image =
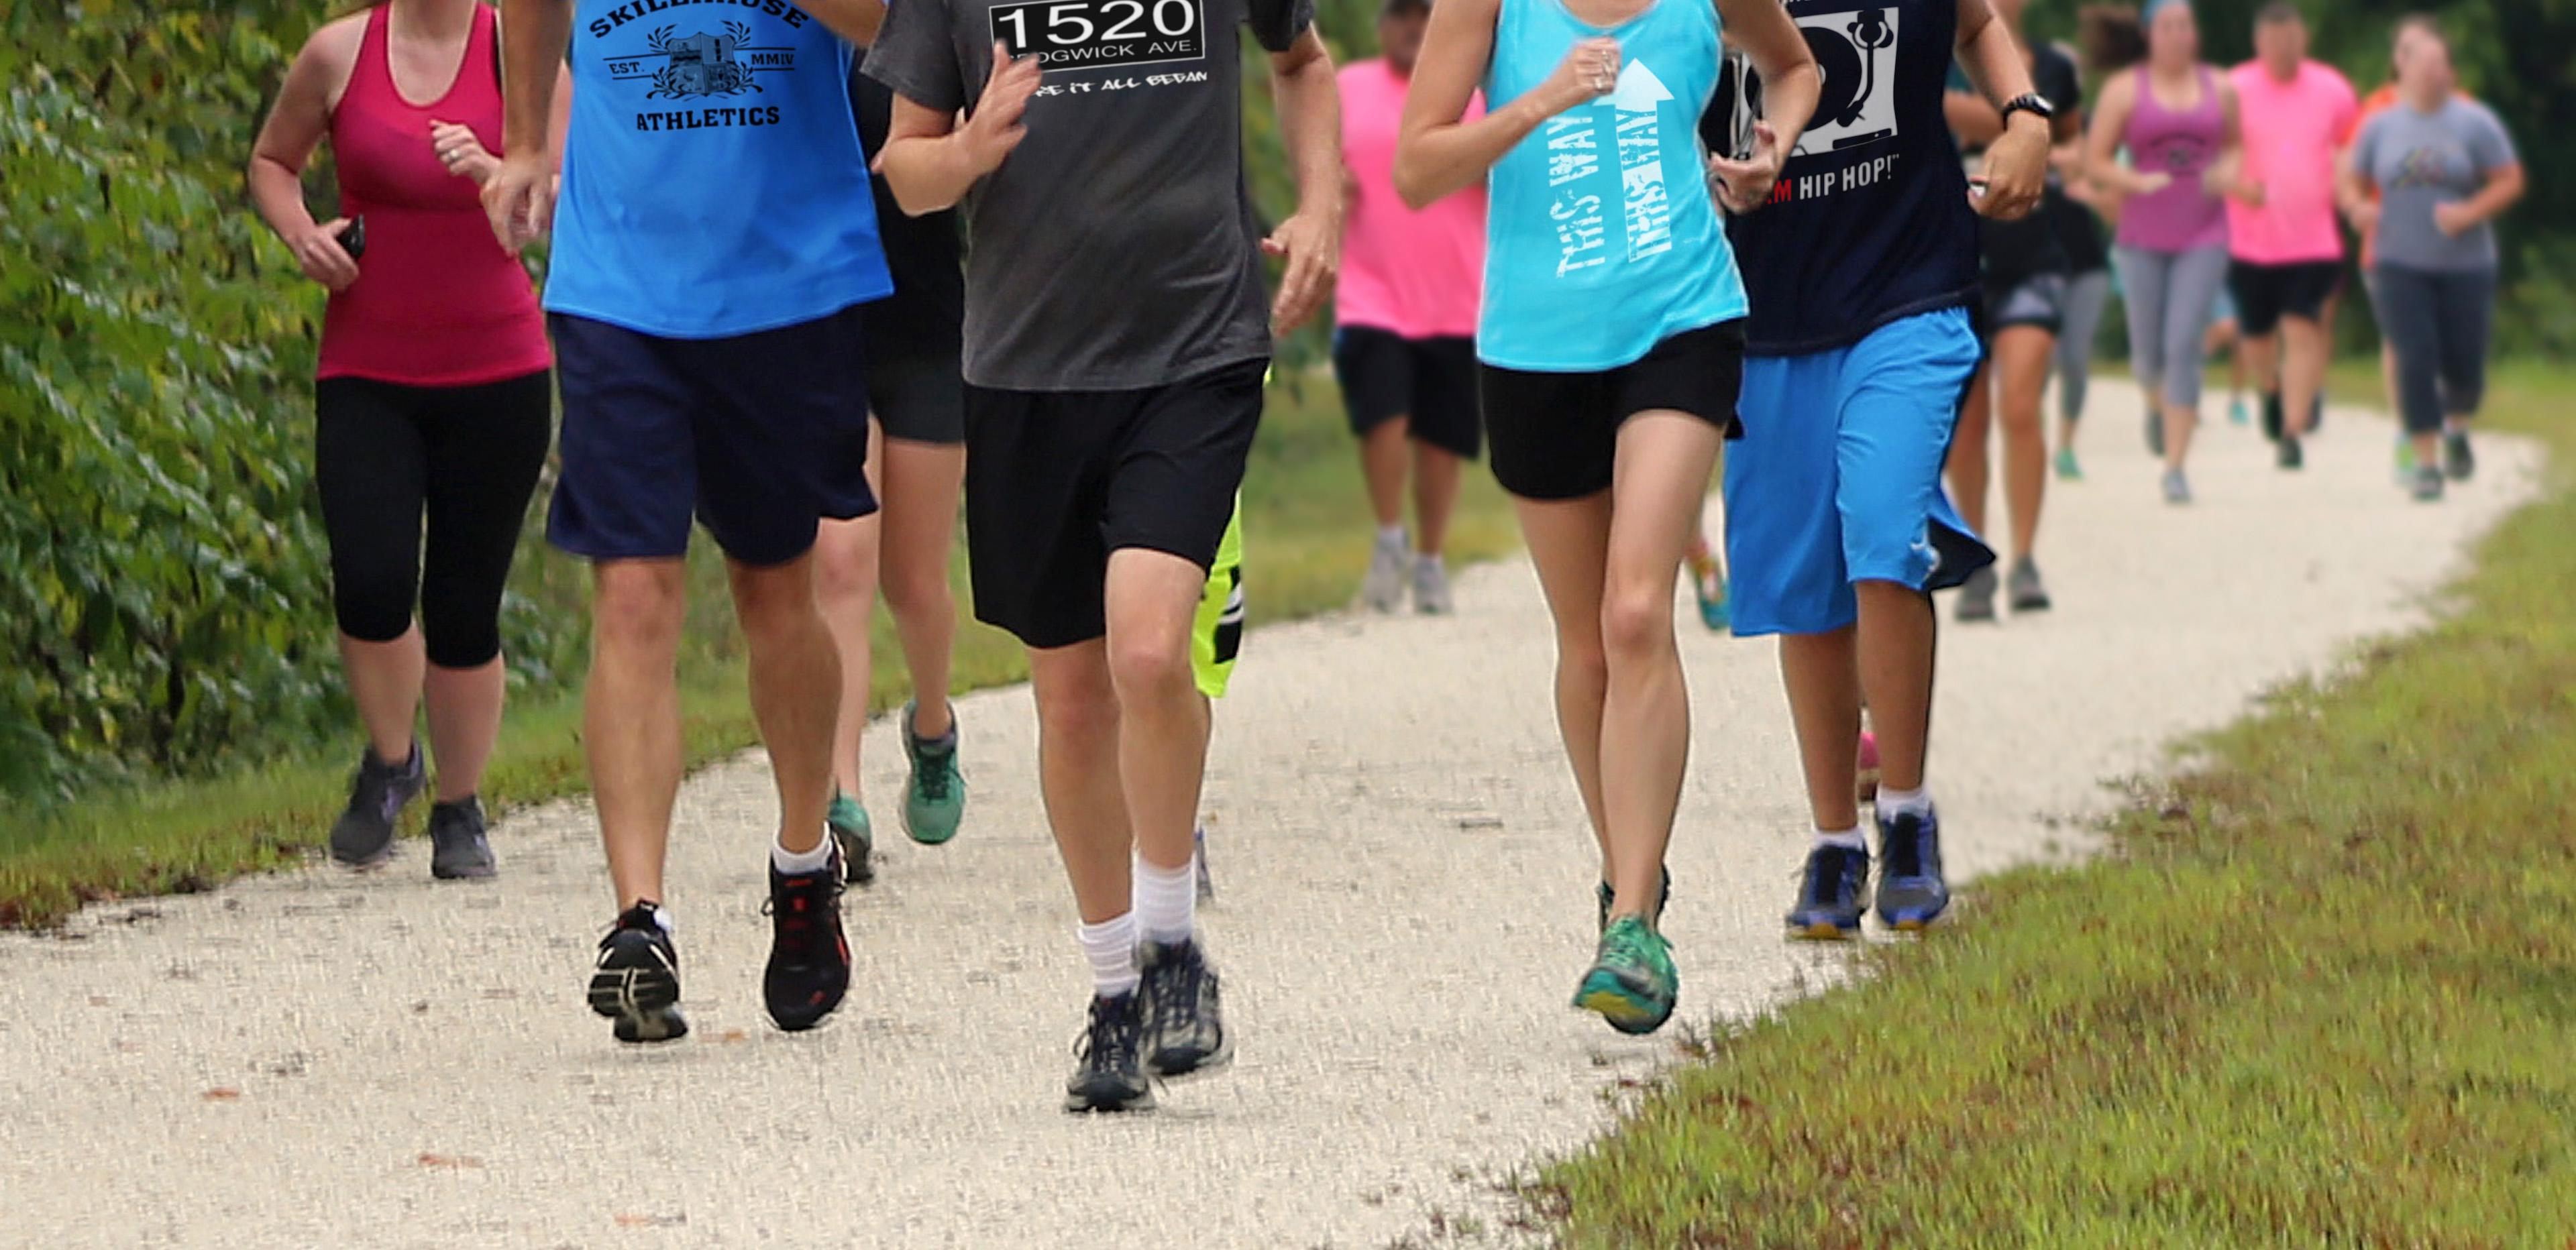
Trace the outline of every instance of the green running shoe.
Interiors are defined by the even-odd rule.
[[[953,710],[950,731],[937,740],[925,740],[915,734],[917,704],[908,702],[903,711],[902,737],[911,768],[902,809],[903,830],[917,843],[934,846],[951,840],[958,831],[966,801],[966,786],[957,764],[958,737]]]
[[[836,790],[827,811],[827,828],[842,852],[845,884],[868,885],[875,879],[872,860],[873,839],[870,819],[865,809],[852,797]]]
[[[2062,447],[2055,453],[2054,469],[2057,479],[2067,481],[2081,481],[2085,475],[2073,447]]]
[[[1657,1030],[1672,1016],[1678,996],[1678,975],[1670,956],[1669,943],[1641,917],[1621,916],[1613,919],[1600,941],[1596,962],[1580,982],[1573,1006],[1600,1014],[1617,1032],[1640,1036]]]

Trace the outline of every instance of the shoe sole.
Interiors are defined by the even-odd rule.
[[[641,966],[596,970],[589,986],[588,998],[594,1013],[615,1020],[614,1035],[619,1042],[645,1044],[673,1041],[685,1036],[689,1028],[677,1007],[678,987],[676,975],[665,969]]]
[[[831,832],[844,860],[843,884],[867,886],[872,884],[876,876],[872,861],[872,846],[859,840],[854,832],[833,828]]]
[[[1234,1057],[1234,1046],[1230,1034],[1221,1033],[1221,1040],[1216,1050],[1202,1056],[1186,1049],[1162,1051],[1147,1057],[1145,1067],[1151,1075],[1168,1081],[1216,1073],[1230,1066]]]
[[[433,865],[432,870],[433,878],[441,880],[487,880],[497,877],[497,864],[485,862],[458,867]]]
[[[1842,942],[1851,940],[1859,936],[1860,930],[1857,924],[1847,927],[1831,922],[1819,921],[1801,925],[1790,925],[1786,933],[1793,940],[1816,942]]]
[[[2011,610],[2016,613],[2044,612],[2052,608],[2052,600],[2044,596],[2015,598],[2011,602]]]
[[[1652,1034],[1669,1020],[1673,1012],[1673,1005],[1656,1003],[1637,997],[1613,976],[1604,972],[1588,975],[1573,1002],[1577,1008],[1599,1015],[1616,1031],[1633,1036]]]
[[[1078,1091],[1068,1091],[1063,1110],[1070,1114],[1113,1114],[1150,1111],[1156,1106],[1150,1086],[1132,1095],[1123,1094],[1101,1095]]]
[[[1962,623],[1986,623],[1998,620],[1997,612],[1990,606],[1982,610],[1969,610],[1964,608],[1955,613],[1955,620]]]
[[[917,829],[907,813],[898,815],[899,824],[908,839],[920,845],[933,846],[945,844],[957,835],[954,829],[936,836],[927,835]]]
[[[1946,913],[1946,906],[1942,911],[1926,916],[1907,916],[1900,918],[1881,914],[1880,919],[1891,930],[1902,933],[1920,933],[1934,926]]]

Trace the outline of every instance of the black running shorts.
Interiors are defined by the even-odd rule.
[[[1578,499],[1610,488],[1617,433],[1629,415],[1668,409],[1705,419],[1735,437],[1740,431],[1737,408],[1745,355],[1744,323],[1737,320],[1676,334],[1660,342],[1636,362],[1610,370],[1584,373],[1546,373],[1480,366],[1481,405],[1492,449],[1492,467],[1501,486],[1514,496],[1542,500]]]

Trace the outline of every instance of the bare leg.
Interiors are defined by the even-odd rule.
[[[1189,653],[1191,624],[1206,583],[1206,571],[1188,560],[1159,551],[1125,547],[1110,554],[1105,597],[1108,661],[1117,698],[1120,773],[1137,856],[1157,868],[1174,869],[1190,865],[1210,728],[1210,708],[1196,687]]]
[[[1612,516],[1612,493],[1607,491],[1578,500],[1546,501],[1515,498],[1513,502],[1554,623],[1557,646],[1554,692],[1559,728],[1587,816],[1601,851],[1604,880],[1608,880],[1613,859],[1604,812],[1600,763],[1603,711],[1608,685],[1608,665],[1602,637],[1602,597]]]
[[[1862,727],[1861,688],[1858,681],[1856,629],[1849,627],[1829,633],[1781,636],[1779,658],[1803,767],[1814,828],[1830,832],[1855,828],[1861,819],[1856,804],[1857,759],[1854,746]]]
[[[675,672],[676,654],[684,616],[685,570],[681,560],[605,560],[594,565],[594,653],[586,685],[584,740],[611,877],[622,910],[642,900],[664,901],[664,866],[671,814],[683,770],[682,731]]]
[[[1412,445],[1416,531],[1415,548],[1420,555],[1437,557],[1442,554],[1462,480],[1463,462],[1456,454],[1418,441]]]
[[[2010,326],[1996,335],[1993,361],[1987,372],[1996,395],[1995,420],[2001,425],[2005,492],[2008,508],[2014,557],[2025,561],[2032,557],[2044,499],[2048,456],[2042,410],[2045,385],[2055,349],[2054,335],[2039,326]]]
[[[2328,340],[2324,322],[2286,315],[2281,323],[2282,358],[2279,369],[2279,388],[2284,408],[2284,428],[2293,437],[2305,437],[2311,426],[2315,402],[2320,393],[2328,362]]]
[[[1360,451],[1365,479],[1377,525],[1382,530],[1403,524],[1403,500],[1406,472],[1410,458],[1409,419],[1400,415],[1380,422],[1362,437]]]
[[[1861,688],[1880,750],[1882,786],[1902,791],[1919,789],[1925,783],[1936,656],[1937,622],[1929,596],[1893,581],[1863,581],[1855,587],[1858,603],[1858,666]]]
[[[965,447],[886,439],[881,454],[871,451],[870,464],[881,465],[884,479],[881,558],[882,592],[895,622],[918,708],[912,732],[933,740],[948,733],[953,723],[947,698],[958,618],[950,578],[950,566],[965,464]]]
[[[1985,518],[1990,475],[1989,431],[1991,427],[1993,363],[1989,361],[1978,367],[1959,416],[1945,468],[1956,507],[1973,532],[1986,534]]]
[[[790,852],[812,851],[824,838],[832,770],[833,724],[841,687],[840,656],[816,599],[813,557],[808,553],[784,564],[757,568],[728,563],[736,610],[748,645],[752,710],[771,763],[782,809],[779,845]]]
[[[340,642],[346,682],[377,758],[398,767],[410,759],[426,666],[423,641],[417,625],[390,642],[366,642],[341,633]]]
[[[455,802],[477,795],[499,732],[505,700],[506,672],[503,660],[498,657],[482,665],[462,670],[429,666],[425,686],[432,756],[436,765],[436,797],[438,802]]]
[[[1132,909],[1131,830],[1119,768],[1120,712],[1104,639],[1063,647],[1028,651],[1038,715],[1042,799],[1083,923],[1098,924],[1126,914]]]
[[[817,598],[840,657],[840,679],[831,772],[836,790],[855,799],[862,795],[861,748],[873,701],[872,617],[879,584],[883,524],[883,513],[853,520],[823,520],[818,531],[814,552]],[[879,461],[873,452],[868,459],[872,477]]]

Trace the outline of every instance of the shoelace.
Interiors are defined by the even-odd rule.
[[[819,949],[828,932],[828,926],[819,921],[841,894],[837,873],[828,869],[819,873],[787,878],[785,890],[773,893],[762,905],[761,913],[776,920],[781,944],[800,954]],[[781,897],[794,901],[806,901],[808,906],[791,906],[783,911],[778,907]]]
[[[1200,982],[1206,971],[1206,965],[1193,948],[1177,960],[1171,972],[1162,976],[1145,978],[1151,987],[1153,1008],[1157,1018],[1169,1021],[1188,1011],[1194,1026],[1196,1001],[1200,993]]]
[[[1122,1070],[1135,1066],[1140,1032],[1132,1003],[1122,1012],[1104,1000],[1094,998],[1085,1032],[1076,1039],[1075,1056],[1087,1065],[1112,1067]]]
[[[952,781],[956,774],[954,764],[955,752],[951,750],[936,753],[918,752],[918,787],[924,797],[933,800],[944,800],[948,797]]]
[[[1615,920],[1604,939],[1605,952],[1610,960],[1629,965],[1651,967],[1660,938],[1641,922],[1623,923]],[[1661,943],[1668,950],[1670,943]]]
[[[1832,848],[1836,851],[1829,870],[1821,857],[1811,858],[1809,866],[1801,870],[1798,875],[1802,885],[1804,902],[1813,905],[1827,905],[1839,901],[1839,890],[1844,879],[1849,875],[1851,855],[1840,848]]]
[[[1922,875],[1922,849],[1928,830],[1920,818],[1905,816],[1891,823],[1881,849],[1884,876],[1902,878]]]

